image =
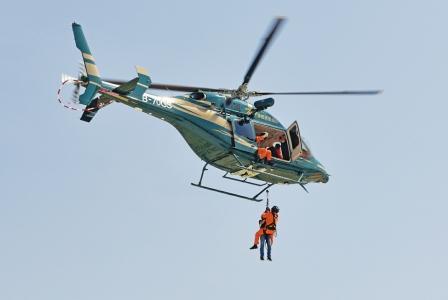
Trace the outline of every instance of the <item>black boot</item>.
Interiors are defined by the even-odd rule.
[[[263,258],[261,255],[260,260],[264,260],[264,256]]]
[[[267,260],[272,261],[271,257],[270,256],[266,258],[269,259]]]
[[[251,251],[253,249],[257,249],[258,247],[255,243],[251,248],[250,246]]]

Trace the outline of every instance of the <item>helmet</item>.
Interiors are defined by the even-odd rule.
[[[272,212],[277,213],[279,212],[279,208],[277,206],[273,206],[271,209]]]

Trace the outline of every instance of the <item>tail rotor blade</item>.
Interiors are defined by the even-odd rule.
[[[75,80],[77,79],[69,75],[63,73],[62,75],[61,73],[61,83],[62,83],[68,80]]]
[[[75,88],[72,95],[72,99],[71,99],[73,103],[79,103],[79,99],[80,89],[81,86],[80,83],[77,83],[75,86]]]

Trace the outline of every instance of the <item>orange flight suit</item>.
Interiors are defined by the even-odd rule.
[[[274,235],[276,232],[276,227],[278,220],[278,214],[271,212],[269,212],[266,216],[266,223],[265,230],[262,232],[270,237],[270,243],[272,246],[274,239]]]
[[[261,143],[265,138],[266,137],[260,136],[256,136],[256,142],[258,145],[259,146],[257,152],[259,158],[262,159],[266,158],[269,161],[273,160],[272,159],[272,152],[267,148],[260,147]]]
[[[260,240],[261,235],[263,235],[265,229],[266,221],[266,216],[269,212],[270,211],[265,211],[261,216],[260,225],[260,229],[255,233],[254,244],[254,245],[258,245]]]
[[[278,220],[278,214],[272,212],[268,212],[265,217],[266,223],[265,230],[265,234],[272,235],[276,232],[276,227]]]

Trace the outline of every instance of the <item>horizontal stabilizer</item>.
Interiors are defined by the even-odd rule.
[[[139,79],[138,77],[135,78],[122,84],[114,89],[113,92],[115,92],[121,95],[127,95],[132,92],[135,88]]]
[[[138,81],[134,89],[130,94],[130,96],[138,99],[141,100],[144,93],[148,88],[151,83],[151,80],[146,69],[142,67],[136,65],[136,69],[138,74]]]
[[[128,95],[133,98],[141,100],[144,93],[147,90],[151,83],[151,80],[146,70],[142,67],[137,66],[136,69],[139,76],[127,82],[123,83],[114,89],[113,91],[121,95]]]

